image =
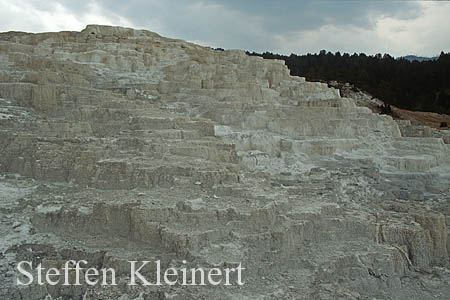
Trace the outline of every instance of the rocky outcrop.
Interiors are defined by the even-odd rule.
[[[7,299],[42,299],[46,297],[73,299],[304,299],[443,299],[449,298],[450,208],[450,146],[431,134],[411,134],[389,116],[375,114],[326,85],[291,76],[283,62],[246,56],[243,51],[217,51],[182,41],[165,38],[148,31],[106,26],[89,25],[84,31],[37,34],[0,33],[0,230],[2,237],[0,248],[0,297]],[[125,284],[127,261],[160,259],[164,266],[179,266],[184,259],[193,266],[208,268],[242,263],[246,270],[244,287],[130,287]],[[18,287],[14,282],[15,266],[23,259],[60,268],[66,259],[85,259],[95,266],[117,269],[122,283],[108,288],[81,286],[40,286]]]

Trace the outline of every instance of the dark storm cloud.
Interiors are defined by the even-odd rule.
[[[265,26],[272,31],[279,32],[302,29],[305,30],[315,28],[327,24],[334,24],[338,25],[349,24],[364,27],[372,26],[368,18],[369,13],[388,16],[393,16],[403,18],[412,18],[420,14],[420,7],[417,2],[411,1],[348,1],[344,0],[326,1],[272,1],[268,0],[256,1],[222,0],[214,0],[213,2],[220,4],[231,9],[237,9],[249,15],[258,15],[263,16],[266,20]]]
[[[420,7],[417,2],[411,1],[286,1],[261,0],[257,1],[229,0],[196,1],[180,0],[155,1],[141,0],[132,0],[128,1],[118,0],[95,0],[104,10],[125,17],[138,27],[148,27],[155,19],[163,26],[164,34],[186,39],[207,41],[229,48],[241,48],[252,49],[273,48],[265,41],[261,41],[261,36],[254,34],[257,29],[270,40],[269,34],[280,34],[292,31],[313,29],[328,24],[342,25],[349,24],[365,28],[373,26],[370,16],[377,15],[391,16],[401,18],[413,18],[421,13]],[[77,14],[81,14],[92,1],[88,0],[81,1],[59,0],[65,7]]]
[[[180,31],[184,28],[176,28],[180,25],[188,26],[188,28],[197,26],[190,24],[200,21],[190,18],[193,12],[186,13],[186,9],[198,3],[202,6],[219,5],[230,11],[238,12],[244,17],[259,17],[264,18],[263,28],[271,32],[282,32],[301,29],[306,30],[326,24],[350,24],[363,27],[371,26],[368,16],[369,13],[402,18],[412,18],[417,16],[421,11],[417,2],[413,1],[344,1],[340,0],[330,1],[285,1],[261,0],[257,1],[227,0],[196,1],[180,0],[155,1],[141,0],[131,0],[127,1],[119,0],[82,0],[78,1],[64,0],[56,1],[76,14],[82,14],[90,3],[97,3],[106,11],[126,17],[136,25],[145,26],[149,19],[157,18],[164,24],[175,31]],[[31,0],[37,7],[51,9],[52,1],[43,1]],[[222,24],[225,28],[228,24]],[[209,24],[198,24],[198,26]]]

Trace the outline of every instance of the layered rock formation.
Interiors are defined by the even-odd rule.
[[[35,34],[12,32],[0,34],[0,266],[0,298],[6,299],[142,299],[450,299],[450,147],[440,138],[403,136],[397,123],[389,117],[375,114],[323,84],[292,77],[283,62],[246,56],[243,51],[217,51],[182,41],[164,38],[152,32],[115,27],[90,25],[84,31]],[[127,260],[161,260],[164,267],[182,265],[183,259],[192,267],[232,266],[240,262],[245,267],[244,286],[177,286],[148,287],[127,285]],[[116,269],[122,278],[118,286],[16,286],[15,278],[17,262],[30,259],[36,264],[60,267],[68,259],[86,259],[93,266]]]

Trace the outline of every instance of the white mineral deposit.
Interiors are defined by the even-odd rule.
[[[374,113],[355,99],[342,97],[337,89],[290,75],[284,62],[247,56],[242,50],[220,51],[179,40],[166,38],[149,31],[107,26],[90,25],[80,32],[38,33],[7,32],[0,35],[0,299],[248,299],[450,299],[450,141],[433,135],[417,135],[413,125]],[[140,276],[153,283],[169,269],[168,280],[174,282],[174,270],[202,270],[197,273],[187,272],[186,282],[192,282],[192,276],[204,276],[205,284],[185,286],[180,276],[175,284],[144,285],[142,279],[130,286],[132,262],[159,261],[160,273],[152,262],[138,270]],[[101,271],[113,269],[116,285],[111,284],[111,271],[102,287]],[[41,285],[37,280],[38,265],[42,269]],[[85,284],[75,285],[77,273]],[[85,261],[78,270],[75,262]]]

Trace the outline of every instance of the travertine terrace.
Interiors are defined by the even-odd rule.
[[[0,299],[271,299],[450,299],[450,147],[440,138],[407,136],[390,117],[376,114],[324,84],[308,82],[299,77],[291,77],[283,62],[247,56],[243,51],[219,51],[178,40],[168,39],[148,31],[114,27],[90,25],[84,31],[34,34],[10,32],[0,35]],[[190,266],[206,268],[243,263],[245,286],[177,286],[147,287],[126,285],[126,261],[160,259],[164,266],[180,266],[185,259]],[[118,286],[16,286],[15,280],[16,263],[23,260],[59,267],[68,259],[87,259],[91,265],[116,269],[122,277]]]

